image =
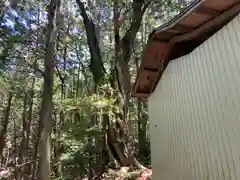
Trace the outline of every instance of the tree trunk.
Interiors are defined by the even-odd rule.
[[[53,103],[52,99],[53,89],[53,81],[54,69],[55,57],[56,41],[58,28],[57,25],[57,19],[59,14],[60,6],[60,0],[51,0],[48,10],[48,18],[47,37],[46,50],[44,62],[44,80],[43,95],[41,108],[40,113],[40,124],[41,122],[40,130],[39,153],[40,153],[39,166],[39,180],[51,180],[51,141],[52,119],[52,111]]]
[[[60,157],[62,153],[61,150],[61,145],[60,141],[61,137],[61,128],[64,122],[64,112],[61,110],[59,114],[59,119],[55,113],[55,126],[53,130],[53,134],[54,133],[56,138],[55,139],[53,143],[54,157],[54,169],[55,175],[57,178],[61,177],[62,173],[62,164],[60,160]]]
[[[31,134],[32,118],[33,105],[34,95],[34,90],[36,78],[34,76],[33,78],[30,91],[29,92],[29,100],[30,98],[29,102],[28,107],[29,105],[27,117],[27,121],[26,138],[26,142],[25,147],[28,148]],[[23,167],[23,171],[26,175],[23,176],[24,180],[28,180],[29,179],[28,177],[31,171],[31,165],[30,163],[28,164],[27,165]],[[29,155],[28,157],[27,155],[26,159],[30,159]],[[35,72],[34,73],[35,75]]]
[[[137,161],[133,155],[132,151],[130,149],[131,142],[129,138],[129,130],[127,120],[128,122],[128,113],[131,87],[130,80],[129,63],[132,51],[132,46],[135,39],[136,35],[140,28],[141,24],[142,18],[148,5],[149,4],[144,4],[144,1],[139,2],[135,0],[133,2],[133,11],[132,22],[130,26],[125,35],[121,39],[119,34],[120,26],[119,17],[121,12],[118,12],[118,6],[117,1],[115,1],[114,8],[114,25],[115,47],[115,56],[118,82],[119,84],[119,89],[121,93],[120,100],[120,107],[122,110],[122,117],[120,118],[123,122],[121,123],[124,130],[125,135],[126,139],[122,148],[127,155],[124,160],[124,164],[130,163],[142,169],[142,165]]]
[[[93,73],[94,80],[96,84],[101,84],[102,81],[101,81],[104,77],[105,72],[105,68],[104,68],[100,51],[98,39],[97,38],[95,25],[92,20],[92,19],[89,18],[86,12],[83,2],[79,0],[76,0],[77,3],[79,8],[81,11],[81,16],[82,16],[86,31],[87,37],[91,58],[90,67],[89,65],[92,75]]]
[[[61,137],[61,128],[64,122],[64,112],[62,109],[59,113],[59,118],[58,118],[56,113],[54,113],[55,117],[55,123],[53,132],[55,136],[56,137],[54,143],[53,141],[54,159],[54,170],[56,178],[57,178],[61,177],[62,173],[62,163],[60,162],[61,150],[61,145],[60,141]],[[67,92],[66,85],[67,72],[66,74],[67,63],[68,45],[69,44],[65,44],[63,52],[63,72],[59,72],[61,71],[57,68],[57,70],[61,85],[61,104],[64,99],[65,99],[66,95],[66,90]],[[65,31],[64,30],[64,35],[67,36],[69,35],[70,23],[71,22],[69,22]],[[73,72],[73,87],[75,87],[75,72]],[[71,89],[71,93],[73,93],[73,89]],[[62,20],[61,24],[65,23]],[[58,42],[56,50],[57,49],[59,44]]]
[[[18,174],[19,172],[17,168],[18,164],[18,153],[17,153],[19,149],[17,143],[17,131],[16,122],[14,119],[13,124],[13,129],[12,144],[13,149],[12,153],[13,157],[14,173],[15,180],[16,179],[18,178]]]
[[[103,127],[106,131],[106,149],[108,153],[109,159],[110,160],[112,160],[111,164],[113,163],[115,167],[119,167],[119,165],[124,166],[130,166],[132,165],[140,169],[144,168],[136,159],[132,153],[128,148],[127,145],[127,137],[124,125],[123,124],[124,122],[118,118],[114,120],[115,119],[110,119],[109,115],[105,114],[103,116]]]
[[[0,157],[2,154],[3,150],[5,146],[5,138],[7,131],[8,124],[9,122],[9,118],[11,107],[13,95],[10,91],[8,98],[7,106],[4,114],[3,124],[3,128],[1,132],[0,133]]]
[[[129,103],[131,87],[130,80],[129,64],[132,47],[133,42],[140,27],[143,14],[148,6],[144,1],[139,2],[138,0],[133,0],[133,10],[132,23],[127,31],[125,35],[121,40],[119,33],[120,25],[119,18],[120,12],[118,12],[118,1],[114,1],[114,25],[115,47],[115,60],[114,67],[116,74],[117,80],[121,94],[119,97],[120,103],[121,108],[123,112],[119,117],[121,119],[114,123],[109,120],[107,131],[107,144],[114,158],[117,159],[120,164],[125,166],[132,165],[142,168],[141,164],[135,159],[132,152],[128,148],[128,128],[127,123]],[[96,83],[100,82],[98,77],[96,80],[96,76],[100,76],[102,64],[102,62],[99,45],[95,29],[95,26],[91,19],[87,16],[86,11],[83,4],[80,0],[76,0],[81,12],[86,30],[88,42],[91,58],[91,64],[90,68],[93,75]]]
[[[126,120],[128,113],[128,109],[130,96],[131,88],[130,80],[129,63],[131,56],[133,43],[136,37],[136,35],[140,28],[143,16],[149,4],[144,4],[144,1],[134,0],[133,1],[133,8],[132,23],[131,23],[129,28],[126,33],[121,40],[115,41],[115,43],[120,43],[115,45],[121,47],[116,50],[120,51],[118,53],[119,55],[116,60],[117,60],[117,71],[120,84],[120,88],[122,95],[122,102],[121,106],[123,110],[123,115],[125,120]],[[119,31],[120,27],[118,27],[118,31],[115,31],[115,39],[117,35],[120,39],[119,35]],[[119,19],[117,18],[116,17],[115,21]]]
[[[138,129],[138,146],[139,150],[138,154],[141,159],[145,159],[147,154],[146,153],[146,147],[147,143],[146,138],[146,131],[147,119],[143,118],[146,116],[143,116],[143,110],[145,110],[143,106],[144,104],[144,102],[139,98],[137,98],[137,111]],[[135,58],[135,62],[136,70],[137,72],[139,69],[139,58]]]
[[[28,96],[28,95],[29,94],[25,93],[23,105],[24,107],[23,106],[22,119],[22,139],[20,145],[19,160],[19,164],[21,164],[25,163],[26,153],[28,147],[25,145],[27,145],[26,140],[27,142],[27,117],[26,119],[27,113]],[[23,168],[21,168],[16,171],[18,171],[16,180],[21,180],[22,178],[23,172]]]
[[[34,180],[35,180],[37,167],[39,166],[38,157],[38,150],[41,132],[41,122],[39,121],[37,129],[34,131],[37,131],[37,136],[34,136],[33,140],[32,140],[34,145],[36,146],[33,148],[33,152],[31,153],[33,154],[32,161],[36,162],[33,164],[32,171],[32,175],[31,179]]]

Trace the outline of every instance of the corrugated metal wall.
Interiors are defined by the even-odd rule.
[[[151,143],[153,174],[153,180],[240,180],[240,15],[190,54],[173,61],[169,64],[162,77],[155,91],[149,98],[149,106]]]

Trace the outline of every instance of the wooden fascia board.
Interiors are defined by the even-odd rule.
[[[230,19],[235,17],[240,11],[240,0],[236,5],[224,12],[220,15],[204,24],[196,29],[188,33],[183,34],[178,36],[173,37],[170,41],[173,43],[181,42],[186,41],[188,41],[197,37],[201,35],[202,34],[209,32],[210,30],[215,28],[217,26],[221,24],[226,24],[224,23],[230,20]]]
[[[168,22],[163,25],[158,27],[159,28],[154,29],[154,33],[157,34],[172,28],[173,27],[181,21],[190,14],[199,6],[206,0],[196,0],[194,1],[188,6],[174,18]]]

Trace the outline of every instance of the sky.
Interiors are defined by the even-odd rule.
[[[17,22],[19,23],[21,27],[27,30],[32,29],[30,30],[35,30],[37,29],[37,25],[36,25],[38,17],[36,10],[34,11],[30,11],[24,10],[21,14],[19,13],[15,10],[10,7],[9,8],[5,13],[0,28],[4,26],[8,28],[13,36],[18,35],[20,35],[18,30],[17,29]],[[47,22],[47,12],[41,6],[37,8],[40,8],[40,13],[39,18],[41,27],[42,26],[45,26]],[[71,62],[70,60],[68,65],[69,67],[78,66],[78,61],[76,57],[75,55],[74,57],[75,52],[71,52],[68,54],[68,58],[71,58]],[[78,31],[80,30],[76,28],[72,30],[71,34],[77,34],[81,35],[81,31]],[[60,61],[60,67],[63,62],[63,61],[59,55],[57,55],[56,58],[57,61]],[[31,28],[27,23],[29,22],[27,22],[31,17]],[[33,44],[37,45],[36,43]]]
[[[26,18],[27,19],[29,19],[31,16],[31,20],[32,22],[37,21],[37,17],[35,15],[31,15],[31,13],[30,11],[26,11],[21,15],[15,10],[11,8],[9,8],[4,15],[3,21],[1,25],[3,26],[7,26],[9,28],[14,32],[15,31],[15,27],[16,21],[19,23],[28,30],[30,28],[27,24]],[[46,23],[47,13],[43,11],[41,11],[40,16],[40,22],[42,23]],[[31,29],[33,30],[37,29],[37,25],[33,23],[31,23]]]

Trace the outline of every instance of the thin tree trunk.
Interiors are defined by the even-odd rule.
[[[55,117],[55,122],[54,133],[56,137],[55,141],[53,145],[54,145],[53,150],[54,148],[54,164],[56,164],[56,166],[54,168],[55,173],[57,178],[61,177],[62,173],[62,163],[60,161],[61,151],[60,153],[61,148],[61,144],[59,140],[60,140],[61,136],[61,127],[64,122],[64,112],[61,110],[59,114],[59,119],[56,114]]]
[[[27,146],[26,140],[27,142],[27,117],[26,119],[27,113],[28,96],[28,95],[29,94],[25,93],[23,105],[24,107],[23,106],[22,119],[22,139],[20,145],[19,160],[19,164],[21,164],[25,163],[25,161],[27,148],[26,144]],[[16,179],[19,180],[23,179],[22,178],[23,172],[23,168],[21,168],[17,170],[17,175]]]
[[[141,159],[145,158],[146,139],[146,131],[145,133],[146,127],[146,123],[142,122],[144,121],[148,122],[147,121],[145,118],[144,120],[142,115],[143,107],[143,103],[140,98],[137,98],[137,113],[138,129],[138,150],[139,148],[138,154]],[[139,58],[135,58],[135,62],[136,70],[137,72],[139,69]],[[143,33],[142,34],[143,36]],[[142,43],[143,45],[143,42]]]
[[[54,158],[54,164],[56,164],[54,168],[54,171],[57,178],[61,177],[62,171],[62,164],[60,161],[61,152],[60,151],[61,145],[60,141],[61,135],[61,128],[64,122],[64,113],[62,109],[59,113],[59,119],[55,112],[55,119],[54,130],[53,130],[56,137],[54,143],[53,142]],[[61,103],[65,98],[67,89],[66,88],[66,80],[67,76],[66,72],[67,64],[67,60],[68,44],[65,44],[63,54],[63,72],[60,72],[59,68],[58,70],[57,68],[58,73],[61,83]],[[70,24],[68,24],[67,27],[66,31],[64,33],[65,35],[69,35]],[[74,82],[76,80],[73,80],[73,87],[75,87]],[[73,75],[75,75],[74,67],[73,69]],[[57,42],[57,48],[55,49],[58,49],[59,42],[58,44]],[[73,93],[73,89],[71,89],[71,93]],[[65,22],[60,22],[63,23]]]
[[[29,93],[29,105],[27,117],[27,121],[26,138],[26,142],[25,147],[28,148],[30,140],[31,133],[32,119],[33,104],[34,96],[34,90],[36,78],[34,76],[32,81],[31,88],[31,89]],[[24,180],[28,180],[29,179],[28,176],[31,172],[31,167],[32,165],[30,163],[28,164],[27,165],[23,167],[23,171],[26,175],[25,177],[24,175]],[[27,156],[26,154],[26,159],[31,159]],[[36,161],[36,159],[33,160]],[[36,65],[36,60],[35,63]]]
[[[17,178],[18,173],[17,168],[18,163],[17,159],[18,155],[17,153],[18,149],[17,144],[17,131],[16,122],[14,119],[13,124],[13,129],[12,144],[12,150],[13,148],[12,154],[13,158],[14,172],[14,176],[16,180]]]
[[[44,80],[43,95],[41,108],[40,113],[40,121],[41,125],[40,129],[39,154],[40,152],[39,167],[39,180],[51,180],[51,142],[52,120],[52,116],[53,100],[52,102],[53,94],[53,81],[54,69],[55,57],[56,41],[58,28],[57,25],[57,18],[59,13],[60,7],[60,0],[51,0],[48,10],[48,18],[47,37],[46,50],[44,62]]]
[[[36,172],[38,165],[39,167],[38,156],[38,150],[41,132],[41,122],[39,122],[38,125],[37,132],[38,130],[37,134],[38,135],[34,137],[35,141],[33,140],[34,143],[33,143],[35,146],[33,150],[33,156],[32,160],[36,162],[33,164],[32,171],[32,175],[31,179],[34,180],[35,180]]]
[[[38,62],[37,59],[35,59],[34,64],[34,75],[30,92],[30,98],[28,116],[28,123],[27,142],[29,143],[31,136],[31,141],[35,146],[31,152],[32,156],[31,159],[34,163],[31,165],[32,164],[28,164],[26,168],[30,175],[30,170],[31,172],[31,179],[34,180],[36,175],[36,171],[38,164],[38,151],[40,135],[40,122],[38,122],[38,126],[36,129],[32,129],[34,131],[31,131],[32,121],[33,117],[32,118],[33,112],[33,111],[34,93],[35,95],[34,90],[36,79],[35,74],[36,76]],[[39,25],[40,21],[40,8],[38,8],[37,17],[37,22]],[[39,32],[37,35],[36,43],[38,43],[41,35]],[[37,54],[38,47],[36,47],[35,51]],[[29,178],[25,179],[23,180],[28,180]],[[35,133],[30,133],[33,132]]]
[[[9,122],[9,118],[11,107],[13,96],[14,95],[10,92],[8,96],[8,100],[6,109],[4,115],[3,124],[3,128],[1,132],[0,133],[0,157],[2,154],[3,150],[5,146],[5,138],[7,131],[8,124]]]

